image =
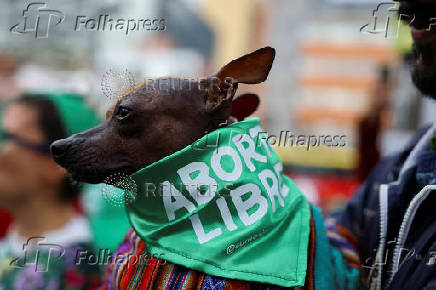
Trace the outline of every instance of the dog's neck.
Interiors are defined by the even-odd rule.
[[[203,133],[207,134],[214,131],[219,128],[225,127],[238,121],[237,119],[231,116],[230,116],[226,119],[217,119],[211,120],[207,126],[206,125],[205,132]]]

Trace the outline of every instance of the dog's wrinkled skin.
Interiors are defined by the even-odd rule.
[[[214,75],[199,82],[173,78],[165,78],[157,79],[150,83],[141,83],[121,97],[113,109],[108,112],[108,119],[99,126],[68,138],[56,141],[51,146],[51,150],[56,162],[67,169],[76,180],[92,183],[104,182],[105,178],[115,173],[130,174],[187,146],[207,133],[217,128],[228,120],[232,109],[232,101],[236,91],[238,82],[251,84],[263,82],[267,77],[272,65],[275,55],[274,49],[266,47],[244,56],[231,62]]]

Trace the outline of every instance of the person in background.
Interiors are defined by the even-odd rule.
[[[49,145],[54,141],[68,136],[67,127],[80,127],[89,120],[86,115],[74,110],[74,104],[78,103],[77,97],[68,95],[59,96],[39,95],[27,95],[8,103],[2,113],[0,125],[0,206],[8,209],[13,217],[13,223],[10,227],[7,234],[0,242],[0,289],[94,289],[100,285],[100,274],[99,265],[76,259],[80,253],[86,252],[90,253],[95,252],[92,246],[92,236],[86,218],[78,212],[75,206],[79,193],[79,188],[68,179],[66,171],[58,166],[53,160],[49,152]],[[64,116],[58,108],[62,101],[72,108],[69,116]]]
[[[335,226],[339,231],[357,246],[364,271],[363,277],[369,289],[436,289],[436,212],[434,208],[436,200],[436,123],[417,132],[415,137],[400,153],[383,158],[349,202],[343,211],[333,214],[326,227]],[[405,0],[400,2],[399,15],[409,22],[414,43],[413,47],[416,60],[412,72],[412,80],[423,95],[436,101],[436,28],[432,23],[436,14],[436,0]]]
[[[360,121],[358,127],[359,141],[358,145],[359,157],[359,163],[357,171],[357,178],[363,182],[368,176],[371,171],[377,164],[380,159],[380,145],[378,140],[383,128],[383,121],[385,114],[389,107],[391,88],[391,83],[390,70],[388,66],[382,66],[379,71],[374,93],[371,99],[371,105],[369,110]]]

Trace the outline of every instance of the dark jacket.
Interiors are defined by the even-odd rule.
[[[363,271],[363,275],[371,289],[436,289],[436,152],[430,149],[431,137],[436,134],[436,126],[422,129],[411,143],[400,153],[382,160],[372,172],[366,181],[351,199],[344,210],[333,215],[339,228],[347,232],[351,232],[349,238],[357,243]]]

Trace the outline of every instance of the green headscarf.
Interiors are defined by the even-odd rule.
[[[67,136],[69,136],[86,130],[95,126],[99,124],[101,120],[92,108],[87,104],[82,96],[77,94],[67,93],[30,93],[25,95],[29,97],[36,96],[41,96],[50,99],[54,104],[58,110],[63,121],[67,132]]]

